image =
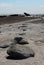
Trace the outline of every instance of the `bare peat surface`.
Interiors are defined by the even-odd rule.
[[[18,60],[16,59],[16,60],[14,60],[10,58],[10,59],[7,59],[8,54],[7,54],[7,50],[8,48],[0,48],[0,65],[44,65],[44,23],[41,23],[43,21],[44,22],[44,19],[42,20],[41,19],[32,19],[32,20],[26,20],[27,21],[17,22],[17,23],[4,24],[4,25],[0,25],[0,31],[2,32],[0,33],[0,45],[4,45],[7,44],[7,45],[10,45],[12,41],[13,42],[14,37],[16,37],[16,36],[22,36],[23,38],[27,39],[28,42],[30,43],[25,45],[26,46],[32,49],[35,52],[35,56],[34,57],[26,58],[26,59]],[[22,35],[19,35],[19,34],[26,33]],[[26,31],[23,31],[23,29],[26,29]],[[30,23],[31,21],[32,23]],[[34,24],[33,22],[35,22]],[[39,23],[37,23],[38,21]],[[36,23],[37,23],[37,24]]]
[[[41,24],[39,23],[44,24],[44,19],[42,19],[38,21],[33,21],[29,23],[32,23],[39,24]]]
[[[33,19],[37,19],[39,17],[27,17],[23,16],[25,17],[21,16],[5,16],[7,17],[3,16],[1,17],[0,15],[0,25],[5,24],[9,24],[19,22],[29,20]]]

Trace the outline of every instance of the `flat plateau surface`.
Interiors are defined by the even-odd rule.
[[[24,59],[20,60],[22,59],[18,60],[14,59],[15,60],[11,59],[7,59],[6,57],[8,56],[7,53],[6,53],[8,48],[2,49],[1,47],[0,50],[0,65],[44,65],[44,23],[42,23],[44,20],[38,19],[31,19],[33,20],[22,21],[24,22],[13,23],[0,25],[0,45],[7,44],[9,44],[13,41],[14,37],[18,36],[22,36],[22,37],[26,38],[29,43],[29,44],[26,45],[26,46],[31,48],[31,50],[32,48],[35,53],[35,56],[33,57],[28,58]],[[30,22],[31,22],[31,23],[30,24]],[[38,22],[39,22],[39,23],[38,24]]]

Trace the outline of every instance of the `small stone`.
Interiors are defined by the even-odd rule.
[[[25,39],[21,39],[23,40],[19,41],[19,44],[23,45],[28,44],[29,44]]]
[[[16,40],[18,42],[22,40],[24,38],[20,37],[15,37],[14,40]]]

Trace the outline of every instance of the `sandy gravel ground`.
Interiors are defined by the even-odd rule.
[[[25,38],[28,40],[29,44],[25,46],[27,46],[31,48],[31,50],[32,48],[35,53],[35,57],[32,57],[25,59],[20,60],[22,59],[19,60],[15,59],[14,60],[12,59],[7,59],[7,55],[8,56],[6,52],[7,52],[7,48],[5,49],[0,48],[0,65],[44,65],[44,23],[38,23],[39,24],[34,23],[30,23],[30,21],[38,21],[39,22],[39,20],[35,19],[37,20],[30,20],[18,23],[10,24],[8,24],[0,25],[0,45],[6,44],[10,44],[13,40],[15,36],[19,36],[19,35]],[[20,34],[24,33],[26,33],[24,35],[20,35]],[[25,29],[25,31],[22,30]],[[25,27],[22,27],[23,26]]]

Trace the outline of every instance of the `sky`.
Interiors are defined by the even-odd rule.
[[[0,15],[7,14],[7,15],[10,14],[24,14],[22,13],[26,12],[30,14],[44,14],[44,0],[0,0]]]

